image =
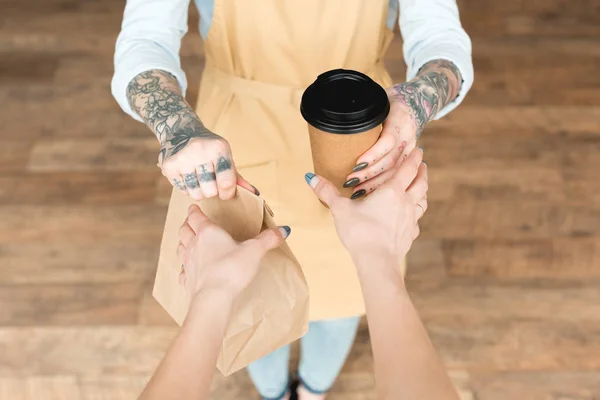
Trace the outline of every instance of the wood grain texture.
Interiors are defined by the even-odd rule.
[[[0,326],[67,325],[111,325],[136,324],[139,302],[144,285],[142,280],[138,281],[96,284],[82,283],[64,285],[24,285],[0,286]]]
[[[407,285],[462,400],[597,400],[600,396],[600,289],[600,74],[600,3],[596,0],[458,0],[462,22],[472,37],[476,82],[462,105],[446,117],[429,125],[421,138],[430,175],[429,209],[421,224],[421,234],[408,256]],[[112,57],[124,7],[123,1],[35,0],[0,0],[0,102],[1,140],[0,181],[0,399],[131,400],[139,394],[178,329],[150,294],[171,186],[156,167],[159,145],[148,128],[123,113],[111,96]],[[375,400],[368,326],[363,318],[352,352],[328,399]],[[198,31],[198,13],[190,4],[190,32],[182,42],[181,59],[188,78],[187,100],[194,105],[205,57]],[[217,374],[212,385],[213,400],[258,399],[246,371],[225,378]],[[395,82],[405,80],[402,40],[397,35],[385,60]],[[298,345],[293,345],[291,368],[298,363]]]
[[[0,377],[19,377],[33,375],[72,375],[93,376],[150,375],[157,366],[166,349],[176,333],[176,327],[149,327],[130,325],[121,326],[57,327],[42,326],[38,327],[12,327],[0,328]]]

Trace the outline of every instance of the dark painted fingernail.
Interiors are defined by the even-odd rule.
[[[254,185],[250,185],[254,188],[256,196],[260,196],[260,192]]]
[[[369,164],[367,162],[363,162],[363,163],[358,164],[353,168],[353,172],[357,172],[362,170],[366,168]]]
[[[311,180],[315,177],[315,174],[311,173],[306,173],[305,175],[305,179],[306,183],[310,185]]]
[[[360,198],[366,194],[366,190],[364,189],[362,189],[356,192],[351,195],[351,199],[354,200]]]
[[[420,146],[419,145],[419,149],[422,151],[420,152],[424,152],[423,148]]]
[[[428,165],[423,159],[423,162],[422,160],[423,164],[425,164],[427,167]]]
[[[356,186],[360,183],[360,179],[358,178],[352,178],[344,183],[343,186],[345,188],[352,188]]]
[[[280,226],[281,231],[284,238],[284,239],[288,238],[291,233],[291,228],[288,226]]]

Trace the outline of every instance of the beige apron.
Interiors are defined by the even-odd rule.
[[[302,92],[322,72],[338,68],[354,69],[366,73],[385,88],[391,85],[391,80],[383,65],[382,58],[393,36],[386,25],[389,0],[216,0],[211,28],[205,45],[206,67],[202,77],[197,111],[205,126],[229,141],[238,171],[257,188],[272,210],[278,224],[292,226],[292,233],[288,241],[305,274],[310,290],[310,319],[315,320],[361,315],[365,312],[360,286],[350,258],[338,239],[328,210],[321,205],[304,181],[304,173],[312,171],[311,152],[306,124],[298,110]],[[169,207],[187,207],[189,201],[175,190]],[[176,230],[164,234],[177,235]]]

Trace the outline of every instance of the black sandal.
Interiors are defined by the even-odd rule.
[[[298,400],[298,395],[297,390],[300,383],[299,380],[293,380],[290,386],[290,396],[289,400]]]

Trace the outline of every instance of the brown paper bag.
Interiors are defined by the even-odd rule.
[[[224,337],[217,367],[226,377],[275,350],[300,338],[308,331],[309,294],[306,281],[299,264],[286,243],[271,251],[263,258],[257,275],[253,281],[236,299],[229,324]],[[179,228],[187,216],[187,211],[192,199],[174,190],[171,199],[165,225],[153,295],[180,326],[183,322],[188,310],[190,298],[178,281],[181,266],[176,255]],[[214,198],[197,203],[208,218],[229,232],[235,240],[241,241],[252,238],[265,229],[276,227],[271,210],[264,200],[239,187],[235,199],[225,201]]]

